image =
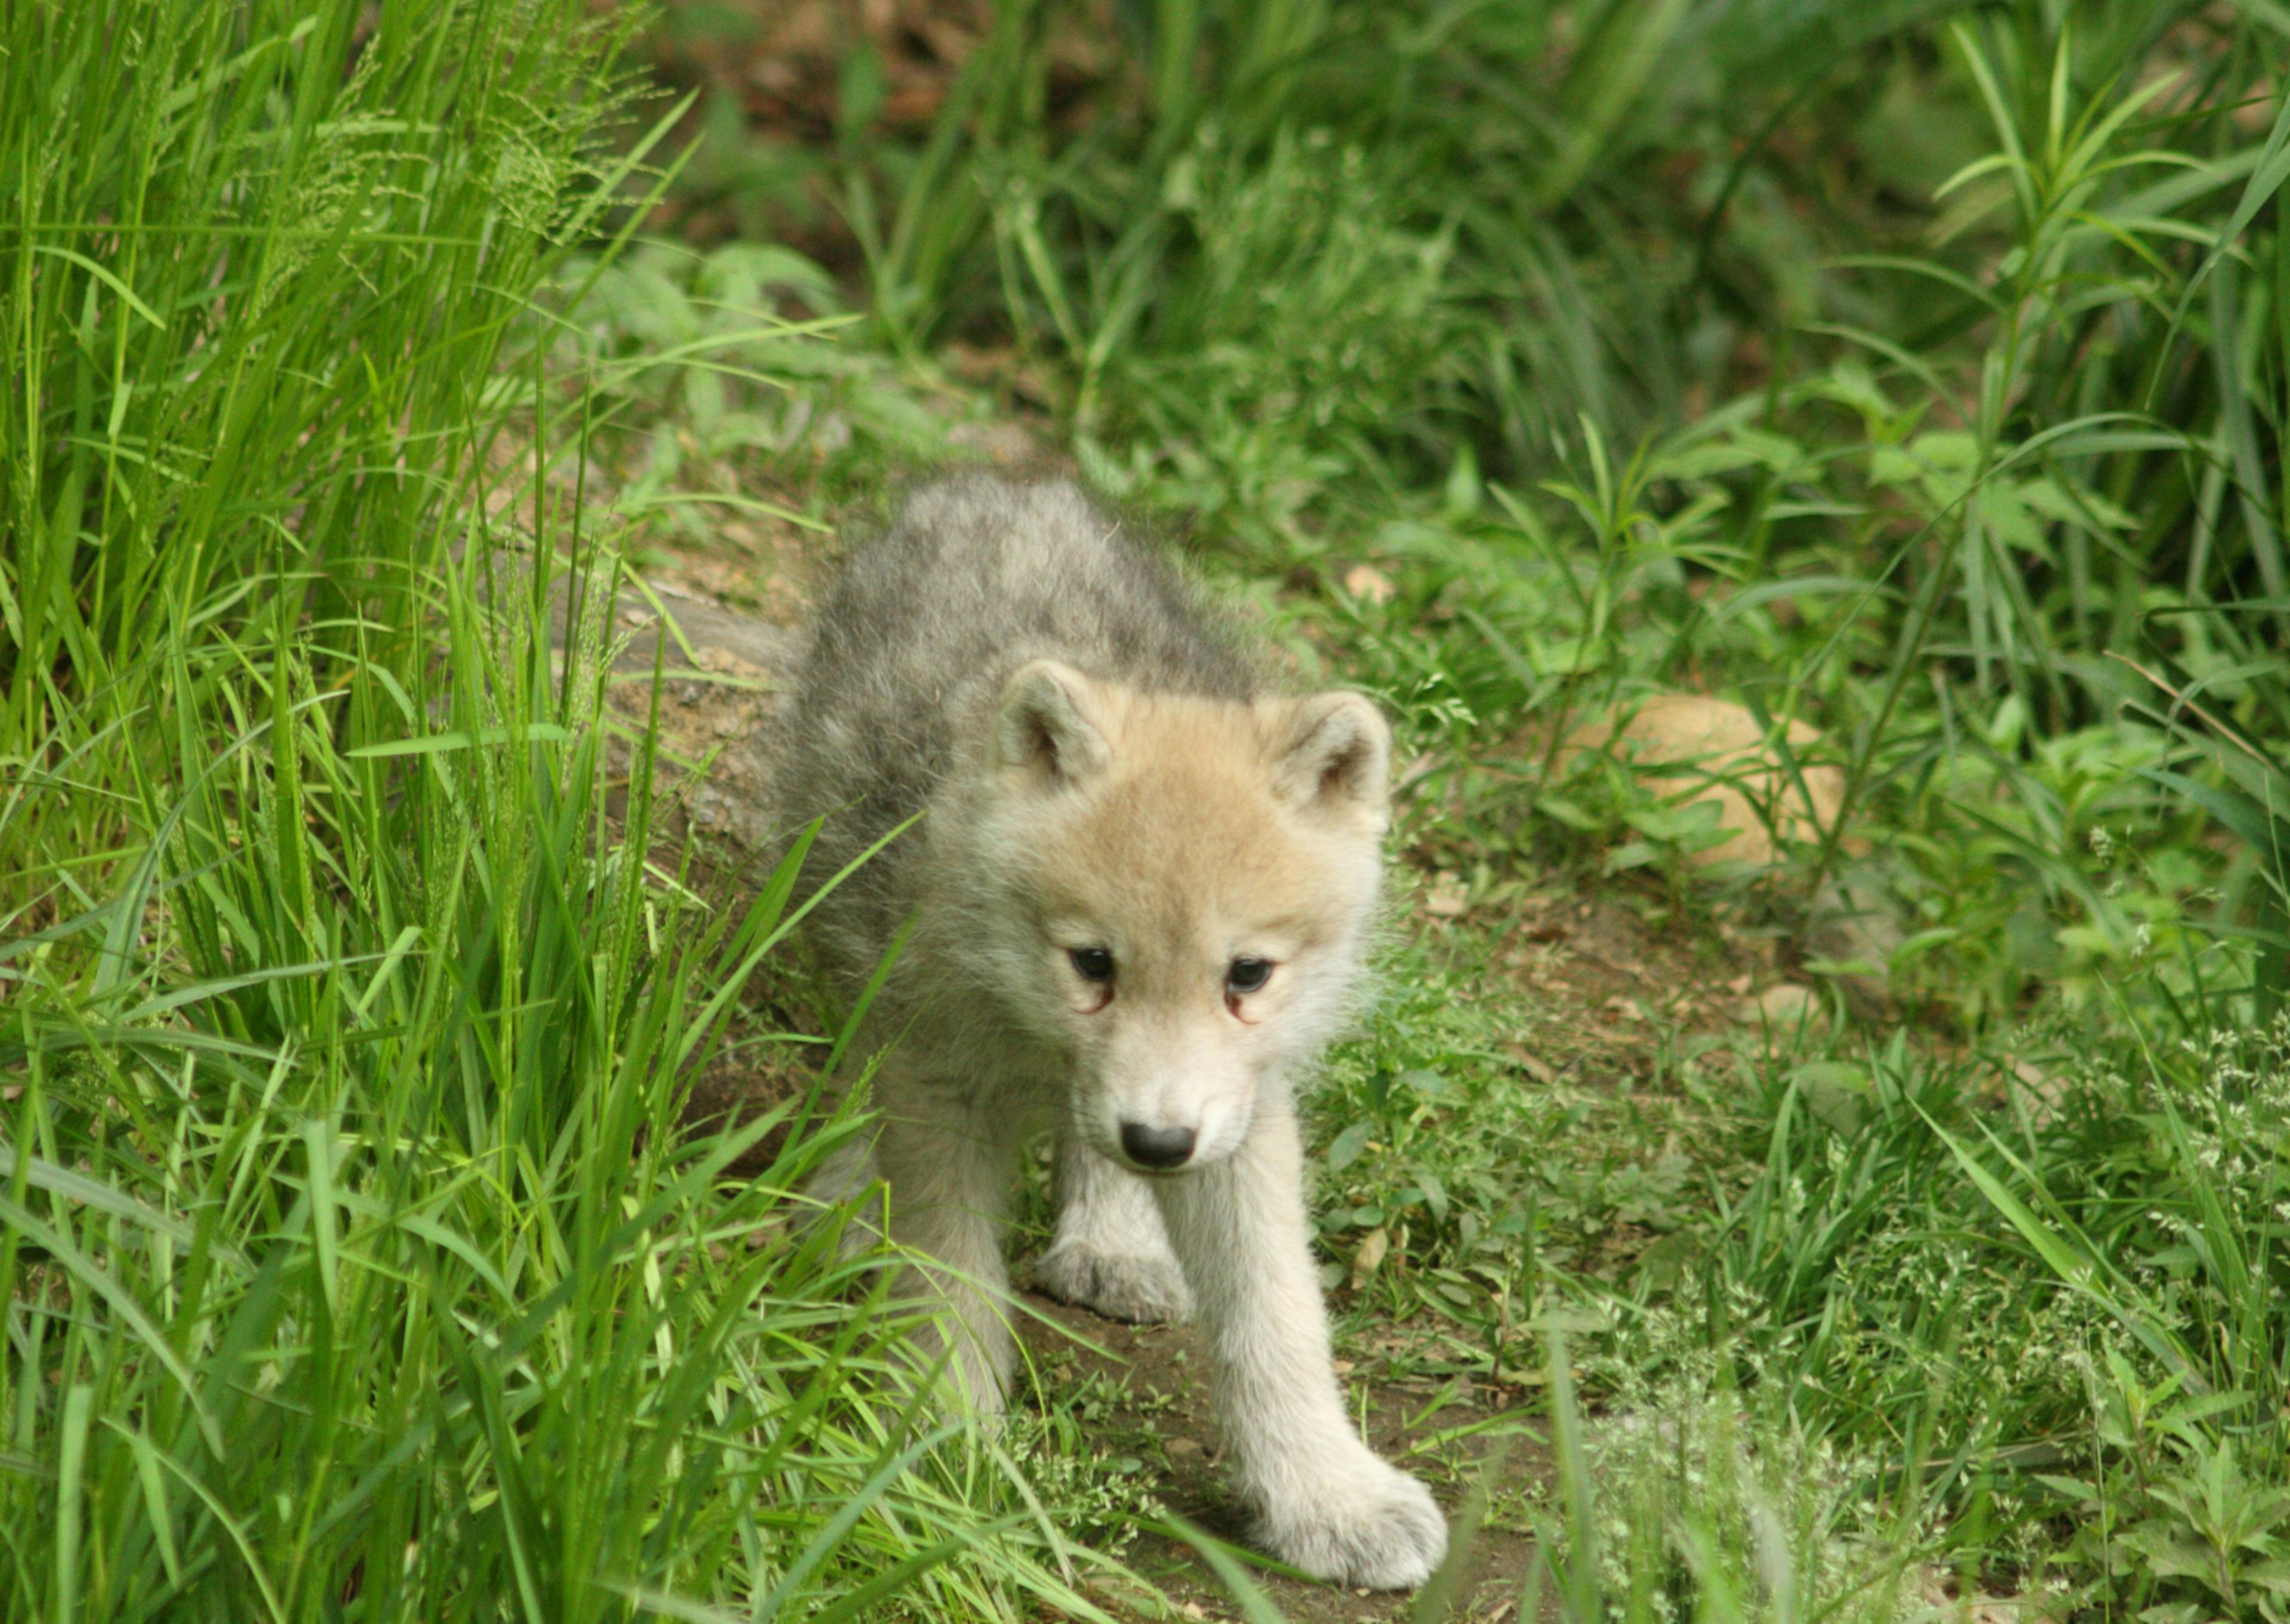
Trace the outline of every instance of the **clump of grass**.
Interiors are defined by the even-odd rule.
[[[369,614],[401,636],[422,622],[422,567],[436,565],[452,532],[439,518],[470,496],[497,414],[484,404],[508,330],[546,265],[600,218],[618,173],[598,143],[627,90],[613,64],[625,22],[596,22],[564,4],[392,6],[374,22],[353,4],[118,0],[13,11],[0,29],[0,160],[20,186],[0,304],[20,387],[0,406],[0,435],[13,450],[0,474],[0,611],[9,634],[0,657],[0,759],[30,764],[43,750],[116,752],[148,736],[108,725],[164,704],[154,638],[194,639],[273,612],[266,583],[286,581],[321,622]],[[6,903],[11,914],[54,884],[58,907],[90,900],[25,852],[106,852],[115,830],[102,795],[46,793],[18,803]],[[321,689],[338,673],[338,645],[322,641]]]
[[[902,1322],[874,1312],[881,1280],[870,1261],[844,1262],[792,1193],[834,1134],[797,1140],[759,1176],[731,1181],[725,1168],[798,1108],[791,1102],[727,1135],[687,1135],[677,1110],[743,980],[785,934],[794,868],[783,865],[751,907],[706,908],[653,852],[647,748],[621,817],[609,817],[602,684],[593,660],[568,698],[551,677],[544,623],[480,590],[481,546],[438,588],[447,613],[442,663],[369,664],[321,699],[298,626],[172,652],[205,686],[187,689],[172,743],[179,791],[138,810],[116,889],[15,950],[3,1066],[12,1077],[0,1266],[15,1471],[4,1479],[13,1590],[44,1616],[288,1616],[351,1600],[369,1617],[492,1616],[504,1597],[534,1618],[619,1616],[669,1594],[752,1604],[765,1614],[904,1592],[917,1610],[965,1615],[1010,1580],[1085,1606],[1023,1554],[1024,1501],[971,1476],[934,1476],[927,1431],[870,1381]]]
[[[1505,974],[1493,964],[1445,963],[1418,944],[1386,952],[1362,1032],[1337,1047],[1307,1099],[1323,1285],[1336,1292],[1348,1332],[1397,1325],[1412,1348],[1407,1368],[1502,1380],[1531,1380],[1543,1356],[1534,1329],[1549,1313],[1581,1309],[1632,1276],[1650,1245],[1676,1256],[1687,1250],[1682,1230],[1702,1218],[1702,1189],[1715,1161],[1734,1152],[1722,1138],[1684,1145],[1677,1131],[1704,1109],[1680,1098],[1615,1097],[1604,1064],[1562,1081],[1538,1082],[1518,1057],[1545,1044],[1554,1030],[1514,996],[1456,997],[1456,981]]]
[[[969,405],[949,389],[930,390],[893,358],[850,341],[862,316],[848,309],[832,276],[800,254],[778,245],[730,243],[701,254],[669,242],[643,239],[600,261],[585,253],[571,256],[554,278],[572,308],[553,349],[557,369],[572,376],[591,368],[592,442],[613,474],[619,512],[645,515],[685,547],[722,545],[721,510],[741,518],[821,527],[833,504],[872,494],[889,475],[947,459],[955,448],[948,433]]]
[[[2264,1617],[2286,1519],[2267,1512],[2283,1486],[2279,1355],[2290,1292],[2275,1236],[2285,1193],[2283,1102],[2290,1028],[2158,1039],[2148,1052],[2114,1053],[2071,1026],[2001,1073],[1916,1060],[1901,1043],[1860,1059],[1801,1065],[1755,1115],[1772,1123],[1765,1169],[1722,1216],[1704,1265],[1666,1300],[1630,1316],[1595,1364],[1627,1403],[1659,1414],[1677,1384],[1744,1393],[1861,1466],[1868,1482],[1923,1484],[1940,1549],[2005,1583],[2066,1586],[2093,1604],[2177,1609],[2213,1605]]]
[[[1073,1378],[1072,1359],[1053,1353],[1035,1373],[1042,1379],[1043,1407],[1013,1411],[1005,1444],[1013,1457],[1023,1463],[1034,1489],[1056,1512],[1061,1534],[1101,1553],[1117,1556],[1131,1548],[1142,1530],[1167,1514],[1146,1457],[1154,1445],[1149,1436],[1114,1427],[1117,1407],[1130,1397],[1125,1385],[1098,1371]]]
[[[1758,1411],[1734,1393],[1685,1385],[1583,1436],[1561,1350],[1553,1386],[1554,1428],[1557,1440],[1559,1515],[1543,1519],[1539,1533],[1543,1556],[1529,1580],[1530,1592],[1547,1580],[1561,1617],[1581,1622],[1785,1620],[1815,1617],[1884,1620],[1916,1613],[1922,1603],[1902,1542],[1875,1536],[1880,1520],[1867,1476],[1822,1444],[1808,1439],[1788,1417]],[[1895,1520],[1891,1533],[1916,1532],[1913,1517]]]
[[[1263,148],[1210,121],[1171,164],[1154,209],[1091,222],[1117,234],[1079,281],[1045,236],[1035,189],[1055,182],[1021,174],[1003,188],[1025,198],[998,214],[999,246],[1021,332],[1053,332],[1077,364],[1070,413],[1084,468],[1109,488],[1182,510],[1265,560],[1308,557],[1319,549],[1305,517],[1330,492],[1383,471],[1397,484],[1448,463],[1437,398],[1454,383],[1477,337],[1450,276],[1453,231],[1429,224],[1397,154],[1344,141],[1328,128],[1280,131]]]

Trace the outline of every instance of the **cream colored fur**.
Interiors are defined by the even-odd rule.
[[[1038,1130],[1058,1132],[1059,1230],[1036,1276],[1053,1292],[1124,1319],[1199,1318],[1238,1490],[1268,1549],[1314,1575],[1362,1587],[1410,1588],[1428,1577],[1446,1548],[1445,1522],[1422,1484],[1377,1458],[1345,1413],[1309,1243],[1293,1091],[1349,1010],[1379,886],[1390,739],[1375,708],[1357,693],[1266,698],[1224,679],[1161,690],[1037,654],[1006,670],[973,702],[961,701],[932,774],[925,815],[888,903],[902,901],[915,928],[879,1011],[878,1131],[825,1175],[819,1193],[839,1199],[881,1180],[891,1238],[932,1261],[908,1269],[899,1289],[944,1300],[956,1340],[950,1365],[973,1406],[996,1412],[1014,1367],[1000,1229],[1019,1148]],[[1194,1134],[1191,1156],[1172,1172],[1141,1168],[1125,1141],[1125,1128]],[[1236,960],[1272,964],[1261,989],[1240,991]],[[837,646],[865,659],[864,627],[845,627]],[[1093,950],[1109,956],[1109,981],[1083,972]],[[996,486],[990,500],[1015,505],[1025,493]]]

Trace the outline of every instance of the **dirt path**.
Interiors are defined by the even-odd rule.
[[[1101,1376],[1101,1390],[1115,1395],[1098,1423],[1110,1444],[1141,1462],[1167,1509],[1228,1542],[1242,1542],[1241,1517],[1224,1487],[1221,1444],[1207,1390],[1205,1348],[1195,1327],[1124,1325],[1029,1292],[1027,1304],[1041,1316],[1022,1327],[1022,1340],[1054,1389]],[[1354,1410],[1365,1396],[1367,1436],[1381,1452],[1426,1476],[1453,1519],[1491,1452],[1502,1448],[1501,1466],[1489,1487],[1498,1512],[1546,1490],[1554,1472],[1545,1429],[1518,1412],[1463,1396],[1425,1416],[1429,1384],[1352,1384]],[[1478,1529],[1442,1620],[1493,1624],[1513,1618],[1533,1553],[1533,1540],[1512,1527]],[[1174,1612],[1114,1604],[1138,1618],[1237,1620],[1243,1616],[1205,1559],[1186,1543],[1147,1533],[1125,1556],[1135,1571],[1166,1592]],[[1256,1568],[1251,1575],[1293,1624],[1340,1624],[1412,1618],[1415,1596],[1351,1590]],[[1457,1429],[1483,1428],[1480,1436],[1454,1439]]]

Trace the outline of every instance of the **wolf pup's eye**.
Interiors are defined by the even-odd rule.
[[[1093,947],[1069,950],[1069,957],[1077,973],[1086,981],[1101,985],[1110,984],[1114,978],[1115,965],[1113,956],[1105,948]]]
[[[1273,970],[1272,964],[1265,959],[1244,956],[1234,959],[1228,968],[1228,987],[1233,993],[1246,994],[1259,990],[1267,983]]]

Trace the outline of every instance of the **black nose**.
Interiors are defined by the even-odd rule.
[[[1121,1128],[1121,1145],[1129,1157],[1141,1166],[1157,1169],[1172,1169],[1183,1164],[1194,1152],[1197,1136],[1193,1129],[1182,1127],[1156,1128],[1135,1123],[1124,1123]]]

